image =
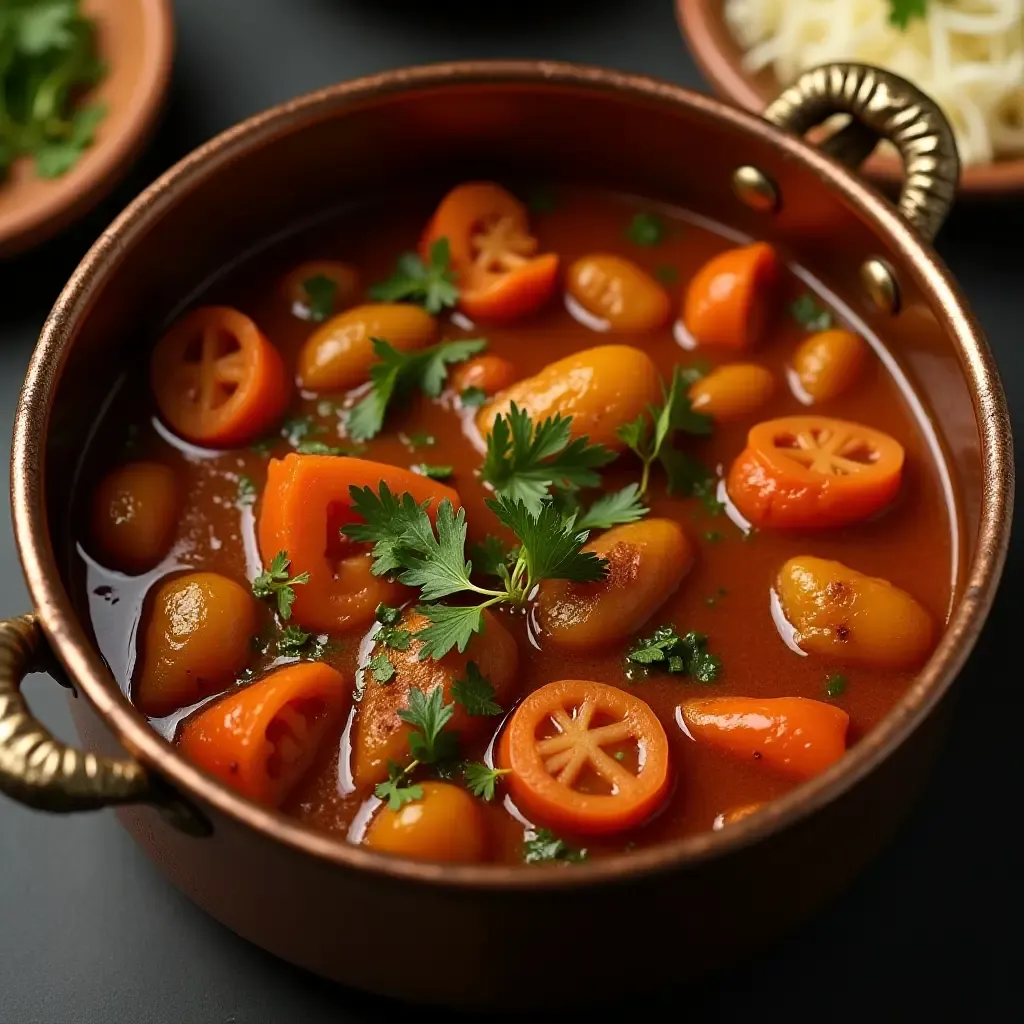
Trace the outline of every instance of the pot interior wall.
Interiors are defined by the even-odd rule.
[[[348,203],[434,181],[439,191],[467,178],[566,180],[611,186],[675,203],[775,243],[851,304],[884,339],[930,410],[942,410],[936,424],[960,499],[963,567],[973,558],[981,503],[982,472],[979,436],[970,395],[942,310],[923,291],[902,258],[809,170],[736,124],[715,118],[707,111],[619,93],[597,83],[590,87],[552,83],[475,84],[464,80],[449,85],[352,100],[341,96],[263,125],[249,145],[219,154],[203,169],[154,196],[122,244],[108,252],[104,278],[79,329],[61,375],[46,446],[49,524],[63,570],[73,573],[67,527],[74,476],[88,424],[93,423],[117,380],[136,358],[144,358],[155,335],[185,299],[228,262],[291,226]],[[896,319],[872,311],[863,296],[856,276],[862,260],[874,254],[898,267],[905,308]],[[783,205],[778,214],[756,213],[738,202],[730,189],[730,173],[740,163],[754,163],[778,182]]]

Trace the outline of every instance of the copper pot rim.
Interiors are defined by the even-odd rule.
[[[1010,424],[1004,394],[990,350],[948,269],[888,201],[846,169],[811,146],[741,109],[661,80],[592,66],[548,61],[467,61],[403,68],[340,83],[270,108],[221,133],[183,158],[132,201],[90,249],[55,302],[31,359],[17,409],[12,445],[11,490],[14,532],[30,594],[56,655],[124,747],[179,790],[241,824],[322,861],[403,881],[461,888],[506,890],[574,887],[626,881],[645,874],[688,868],[739,849],[806,818],[841,795],[903,743],[950,687],[978,638],[997,589],[1009,542],[1013,497],[1013,462]],[[985,473],[977,552],[967,574],[963,595],[938,646],[919,676],[888,715],[832,768],[736,825],[573,867],[493,865],[448,866],[390,857],[313,830],[282,814],[254,804],[187,762],[124,698],[83,629],[61,578],[48,534],[45,500],[44,440],[56,384],[71,337],[112,267],[125,257],[154,221],[171,211],[177,196],[218,172],[222,166],[307,123],[343,114],[345,107],[411,89],[478,86],[484,85],[579,89],[684,108],[721,121],[807,167],[893,246],[922,288],[936,298],[955,337],[962,368],[971,390]]]

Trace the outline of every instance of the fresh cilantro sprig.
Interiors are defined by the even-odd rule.
[[[482,674],[474,661],[467,662],[465,677],[454,680],[451,687],[451,695],[456,702],[462,705],[470,716],[495,716],[503,714],[503,708],[494,700],[496,691],[489,679]]]
[[[417,253],[408,252],[398,258],[395,271],[390,278],[370,288],[368,293],[371,299],[382,302],[411,302],[421,305],[430,315],[438,315],[444,308],[456,306],[460,293],[455,283],[455,274],[450,265],[450,249],[448,239],[443,237],[434,242],[429,248],[429,262],[425,263]]]
[[[303,649],[311,638],[311,634],[294,625],[289,625],[281,632],[276,641],[277,650],[284,654],[297,654]]]
[[[106,69],[97,52],[95,23],[82,14],[79,0],[48,0],[44,3],[24,0],[8,0],[0,6],[0,180],[4,177],[10,165],[21,155],[33,158],[37,177],[56,178],[70,170],[93,142],[96,130],[108,111],[105,105],[98,103],[76,108],[77,98],[103,78]]]
[[[454,703],[445,705],[443,687],[437,685],[427,694],[416,686],[409,688],[408,707],[399,711],[398,717],[413,728],[409,736],[409,745],[414,758],[420,764],[434,764],[455,758],[458,752],[458,733],[444,730],[455,711]]]
[[[487,451],[480,475],[499,495],[523,502],[531,512],[537,512],[552,487],[567,490],[599,486],[601,476],[595,471],[615,459],[615,453],[603,446],[590,444],[588,436],[570,440],[571,418],[555,415],[535,424],[528,412],[512,402],[508,413],[496,416],[487,444]]]
[[[375,613],[375,618],[379,625],[374,637],[375,642],[389,649],[403,651],[408,649],[411,643],[412,633],[408,630],[400,627],[402,613],[401,609],[383,604],[378,604]]]
[[[673,467],[681,455],[672,446],[672,437],[676,430],[699,436],[708,436],[712,430],[711,418],[692,409],[687,393],[687,377],[680,368],[675,367],[670,387],[663,386],[663,401],[661,405],[649,407],[648,413],[642,414],[635,420],[620,427],[617,433],[641,460],[643,468],[637,497],[643,498],[649,485],[651,468],[656,461],[661,463],[669,475],[669,489],[672,490]]]
[[[640,639],[626,654],[627,676],[635,675],[637,665],[642,674],[654,669],[674,675],[688,676],[702,683],[712,683],[718,677],[721,667],[720,658],[707,652],[707,636],[692,631],[680,636],[672,625],[660,626],[650,637]]]
[[[810,292],[805,292],[789,305],[789,310],[794,319],[806,329],[811,332],[818,332],[830,329],[833,325],[833,316],[828,309],[820,305]]]
[[[414,802],[423,798],[423,790],[421,785],[411,782],[409,777],[411,772],[418,766],[418,762],[413,762],[404,768],[389,758],[388,765],[389,776],[387,780],[376,785],[374,792],[377,797],[387,803],[388,808],[392,811],[397,811],[407,803]]]
[[[471,793],[487,802],[492,801],[496,794],[496,787],[501,778],[510,773],[511,769],[497,769],[489,767],[485,764],[468,762],[462,765],[463,776],[467,786]]]
[[[370,367],[370,390],[350,411],[347,418],[348,434],[357,441],[369,441],[381,431],[390,402],[395,398],[418,388],[432,398],[440,395],[447,377],[449,365],[462,362],[486,348],[486,340],[481,338],[446,341],[416,352],[400,352],[384,339],[372,338],[373,350],[379,361]]]
[[[610,529],[615,526],[635,522],[647,515],[649,510],[639,498],[639,484],[633,483],[617,491],[601,495],[587,508],[577,512],[575,523],[577,529],[596,530]]]
[[[913,18],[924,20],[927,16],[927,8],[928,0],[889,0],[889,11],[888,22],[904,32]]]
[[[470,556],[474,567],[477,571],[486,575],[500,576],[503,572],[511,569],[518,554],[518,550],[510,550],[501,539],[492,535],[487,535],[483,541],[470,546]]]
[[[287,621],[291,616],[291,612],[295,597],[294,586],[308,583],[310,575],[308,571],[294,576],[289,575],[290,560],[286,551],[279,551],[273,558],[269,567],[252,581],[252,591],[255,596],[262,599],[270,598],[276,600],[278,613],[282,619]]]
[[[528,864],[551,862],[579,863],[585,860],[587,856],[587,849],[575,849],[546,828],[536,829],[531,838],[524,841],[523,848],[523,861]]]
[[[400,583],[420,589],[421,611],[429,620],[429,625],[415,634],[422,644],[419,659],[439,658],[454,648],[464,651],[473,634],[483,631],[483,610],[501,603],[524,604],[541,579],[566,579],[588,583],[603,578],[608,564],[594,553],[581,550],[590,535],[575,528],[573,517],[565,517],[548,502],[533,514],[522,501],[500,496],[486,504],[521,543],[513,568],[501,566],[498,576],[502,589],[480,587],[471,580],[472,563],[465,558],[466,520],[462,507],[456,512],[448,498],[440,502],[436,515],[436,531],[427,514],[428,502],[418,505],[410,494],[394,495],[383,481],[376,493],[369,487],[350,487],[353,510],[363,521],[344,526],[343,533],[355,541],[374,544],[372,571],[375,575],[396,575]],[[429,603],[457,595],[463,598],[476,597],[477,604],[458,606]]]

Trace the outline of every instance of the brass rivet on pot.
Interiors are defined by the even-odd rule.
[[[779,204],[778,190],[773,180],[760,170],[752,165],[743,165],[734,170],[732,178],[732,187],[737,197],[750,208],[763,212],[771,212],[777,209]]]
[[[894,271],[886,262],[878,258],[870,258],[862,264],[860,272],[861,283],[871,301],[880,311],[891,314],[898,312],[900,305],[900,294]]]

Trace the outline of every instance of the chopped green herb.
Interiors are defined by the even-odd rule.
[[[288,625],[280,634],[276,641],[277,649],[283,653],[298,653],[309,641],[311,634],[294,625]]]
[[[295,598],[294,586],[309,582],[309,573],[305,572],[293,577],[289,576],[290,561],[286,551],[280,551],[274,556],[268,569],[256,577],[252,583],[252,593],[259,598],[275,598],[277,605],[278,613],[283,620],[287,621],[291,615],[291,611]]]
[[[487,575],[501,576],[511,568],[509,560],[512,553],[499,538],[492,535],[487,535],[483,542],[471,545],[469,551],[474,569]]]
[[[467,787],[474,795],[488,802],[493,801],[496,791],[496,786],[501,777],[509,773],[512,769],[495,769],[481,763],[463,763],[462,770]]]
[[[476,387],[468,387],[461,392],[460,397],[461,404],[465,408],[474,408],[483,404],[487,398],[487,394],[482,388]]]
[[[440,238],[430,246],[428,265],[415,253],[406,253],[398,258],[395,271],[390,278],[370,288],[368,293],[371,299],[382,302],[394,302],[405,301],[422,305],[429,314],[436,315],[445,308],[456,306],[460,293],[455,283],[455,275],[450,266],[450,246],[447,238]]]
[[[379,360],[370,367],[371,388],[369,393],[349,411],[347,422],[349,435],[357,441],[368,441],[381,431],[389,404],[394,397],[404,395],[417,387],[430,397],[438,397],[442,390],[450,364],[462,362],[487,347],[485,339],[464,339],[456,341],[445,341],[423,350],[408,353],[395,350],[385,339],[373,338],[372,343],[374,351]]]
[[[841,696],[847,688],[848,682],[844,675],[838,673],[828,674],[825,683],[825,692],[828,697],[833,698]]]
[[[707,652],[707,636],[694,632],[688,632],[681,637],[670,624],[657,628],[652,636],[640,639],[629,651],[626,656],[628,678],[635,678],[635,666],[640,666],[643,673],[653,668],[676,675],[688,676],[702,683],[712,683],[718,677],[721,667],[719,658]]]
[[[396,673],[396,669],[388,657],[385,651],[381,650],[370,659],[367,666],[376,682],[383,684],[389,683],[394,677]]]
[[[302,416],[288,419],[282,425],[280,433],[294,449],[308,442],[316,435],[325,433],[325,428],[316,423],[312,416]]]
[[[487,678],[481,674],[475,662],[469,661],[466,667],[466,676],[455,680],[451,687],[451,695],[456,702],[462,705],[470,716],[494,716],[503,714],[503,709],[495,701],[495,688]]]
[[[557,208],[557,197],[553,187],[546,185],[539,185],[530,191],[526,199],[526,204],[529,211],[538,214],[548,213]]]
[[[255,501],[257,494],[256,488],[253,482],[249,476],[243,474],[238,476],[237,485],[238,491],[237,504],[242,507],[247,506],[251,506]]]
[[[665,224],[660,216],[647,212],[640,212],[634,216],[626,230],[626,237],[636,244],[645,247],[652,247],[657,245],[664,239],[666,232]]]
[[[614,755],[615,760],[619,761],[623,761],[625,757],[625,751],[617,751]]]
[[[399,718],[414,728],[409,738],[411,752],[418,763],[429,764],[447,760],[457,755],[458,739],[457,734],[443,731],[454,712],[454,703],[445,705],[442,686],[435,686],[428,696],[418,687],[414,686],[409,689],[408,707],[398,712]]]
[[[889,9],[888,22],[905,32],[910,22],[915,18],[925,20],[927,16],[927,8],[928,0],[889,0]]]
[[[833,317],[829,310],[819,305],[814,296],[809,292],[805,292],[789,305],[789,309],[794,319],[810,332],[818,332],[827,330],[833,326]]]
[[[678,271],[676,267],[668,264],[662,264],[655,268],[655,276],[664,283],[670,285],[678,282]]]
[[[549,862],[579,863],[585,860],[587,855],[586,849],[575,849],[547,829],[541,828],[534,832],[532,838],[524,841],[523,850],[523,859],[526,864]]]
[[[389,777],[387,781],[379,783],[375,788],[375,794],[378,798],[387,802],[388,808],[392,811],[397,811],[405,804],[422,799],[423,795],[422,785],[410,783],[408,777],[411,772],[417,765],[415,761],[404,769],[392,760],[388,760]]]
[[[303,281],[302,286],[308,300],[306,304],[309,319],[315,322],[324,322],[332,313],[338,286],[336,281],[324,275],[320,274]]]
[[[608,529],[614,526],[635,522],[647,514],[649,510],[639,499],[639,484],[633,483],[618,491],[602,495],[585,511],[577,515],[575,524],[578,529],[592,530],[597,529]]]
[[[519,409],[513,401],[509,413],[497,415],[487,442],[487,450],[480,476],[501,496],[522,501],[531,512],[537,513],[552,487],[568,490],[600,486],[600,477],[596,470],[614,460],[616,454],[602,445],[591,445],[587,436],[570,440],[571,418],[555,415],[535,424],[527,411]]]
[[[361,448],[350,448],[329,445],[321,441],[316,440],[303,442],[296,447],[296,452],[300,454],[313,455],[344,456],[355,456],[365,449]]]
[[[436,465],[424,463],[420,463],[410,467],[413,471],[423,476],[440,481],[446,480],[452,476],[455,468],[451,465]]]
[[[407,650],[410,645],[412,636],[411,631],[397,627],[402,615],[401,609],[382,604],[378,604],[375,613],[375,618],[380,625],[374,636],[374,641],[385,647],[395,650]]]
[[[422,431],[418,431],[408,436],[399,435],[405,445],[414,450],[421,447],[430,447],[436,445],[436,438],[430,434]]]

